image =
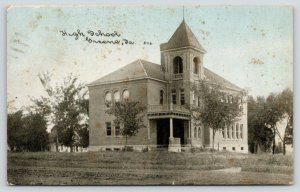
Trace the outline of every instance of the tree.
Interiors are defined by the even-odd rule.
[[[57,138],[58,142],[66,146],[70,147],[72,153],[75,139],[78,135],[78,133],[82,128],[86,128],[88,117],[88,110],[87,108],[88,104],[88,100],[86,99],[87,93],[84,84],[78,82],[78,77],[71,74],[66,77],[61,85],[51,86],[51,76],[48,72],[43,74],[39,74],[39,78],[49,98],[42,99],[40,106],[44,106],[45,110],[49,108],[51,112],[48,117],[57,129]]]
[[[118,124],[124,126],[121,130],[121,135],[125,136],[126,140],[125,145],[127,145],[127,140],[128,138],[137,134],[140,128],[146,127],[143,123],[144,113],[146,109],[146,107],[139,102],[137,101],[123,100],[125,101],[117,102],[113,103],[110,107],[106,112],[107,114],[115,116],[115,124]]]
[[[8,121],[7,125],[8,135],[8,145],[12,151],[45,151],[48,147],[48,134],[46,130],[47,128],[47,124],[43,116],[37,113],[30,112],[24,115],[22,110],[12,113],[8,114]]]
[[[284,133],[283,144],[283,154],[285,154],[286,153],[285,146],[288,143],[292,143],[293,141],[293,92],[290,90],[292,89],[286,89],[280,93],[279,98],[279,106],[281,106],[286,114],[287,116],[287,123],[286,128]]]
[[[26,149],[30,151],[44,151],[49,148],[48,147],[49,142],[48,141],[47,122],[41,114],[37,113],[30,112],[30,113],[26,115],[23,119],[23,123],[25,128],[26,134],[25,133],[26,143]]]
[[[272,153],[275,154],[276,145],[275,140],[276,133],[281,140],[283,144],[284,152],[285,154],[285,148],[286,138],[289,138],[291,131],[287,128],[290,128],[293,117],[293,92],[289,89],[287,89],[282,92],[278,94],[272,93],[265,99],[262,97],[258,97],[256,102],[253,98],[249,99],[248,106],[248,119],[249,137],[249,141],[253,141],[258,143],[266,149],[269,149],[271,145],[270,142],[272,143]],[[288,118],[287,125],[285,132],[284,137],[281,136],[277,127],[277,123],[281,121],[286,118]]]
[[[264,97],[259,97],[255,100],[251,95],[248,99],[248,143],[252,146],[254,147],[252,152],[255,152],[255,149],[257,145],[259,145],[263,151],[269,151],[273,141],[272,130],[266,127],[265,124],[266,121],[265,118],[266,113],[265,108],[265,102],[266,102]]]
[[[211,128],[213,133],[213,148],[214,150],[215,133],[219,130],[223,129],[226,126],[231,126],[234,122],[238,121],[239,116],[241,116],[242,112],[241,107],[240,109],[242,99],[240,95],[229,95],[220,85],[212,84],[208,82],[202,81],[198,87],[194,87],[193,89],[197,94],[200,98],[202,106],[198,107],[192,107],[191,110],[193,114],[193,118],[197,121],[199,121],[207,128]]]
[[[15,151],[22,151],[23,147],[25,144],[25,138],[24,136],[25,134],[23,122],[23,111],[21,110],[11,113],[9,113],[7,119],[7,139],[10,150]]]

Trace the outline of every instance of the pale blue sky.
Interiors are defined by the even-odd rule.
[[[39,97],[42,93],[42,87],[38,81],[37,74],[48,70],[54,74],[54,83],[60,81],[70,72],[80,75],[80,80],[84,82],[91,82],[137,59],[143,59],[160,64],[160,56],[159,45],[168,41],[182,20],[182,7],[149,7],[130,7],[126,6],[118,7],[104,6],[106,7],[93,6],[95,7],[68,7],[50,8],[42,7],[38,8],[20,7],[9,9],[7,19],[7,83],[8,101],[14,99],[16,108],[29,103],[29,96]],[[278,92],[288,87],[292,89],[293,83],[293,20],[291,7],[276,6],[188,6],[185,9],[185,20],[207,52],[204,58],[204,66],[243,88],[250,88],[250,95],[267,95],[271,92]],[[116,45],[109,45],[89,44],[82,37],[75,41],[73,37],[62,37],[59,31],[64,30],[72,32],[78,29],[85,32],[89,30],[100,30],[104,32],[111,32],[116,31],[126,38],[135,42],[137,44],[124,46]],[[143,41],[151,41],[153,45],[143,45]]]

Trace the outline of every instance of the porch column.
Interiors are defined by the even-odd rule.
[[[173,138],[173,118],[170,118],[170,138]]]
[[[188,128],[189,134],[189,138],[191,138],[191,127],[190,123],[191,125],[191,120],[189,120],[188,123]]]
[[[147,122],[147,126],[148,136],[148,141],[150,138],[150,120],[148,118]]]

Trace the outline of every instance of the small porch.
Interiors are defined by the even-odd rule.
[[[148,139],[152,146],[156,146],[158,148],[166,148],[170,151],[175,152],[181,152],[181,146],[190,146],[191,137],[190,122],[189,117],[176,114],[172,114],[168,113],[169,114],[160,114],[156,116],[148,115]]]

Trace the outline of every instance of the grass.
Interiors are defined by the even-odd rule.
[[[133,152],[111,151],[105,152],[69,153],[53,153],[49,152],[33,153],[8,153],[8,182],[17,185],[155,185],[159,184],[168,185],[174,184],[183,185],[204,185],[213,184],[217,185],[248,184],[290,184],[293,180],[293,160],[291,156],[275,155],[257,155],[229,153],[215,153],[213,157],[211,153],[169,153],[165,151]],[[224,171],[214,171],[232,167],[241,167],[241,172],[237,172],[233,173]]]

